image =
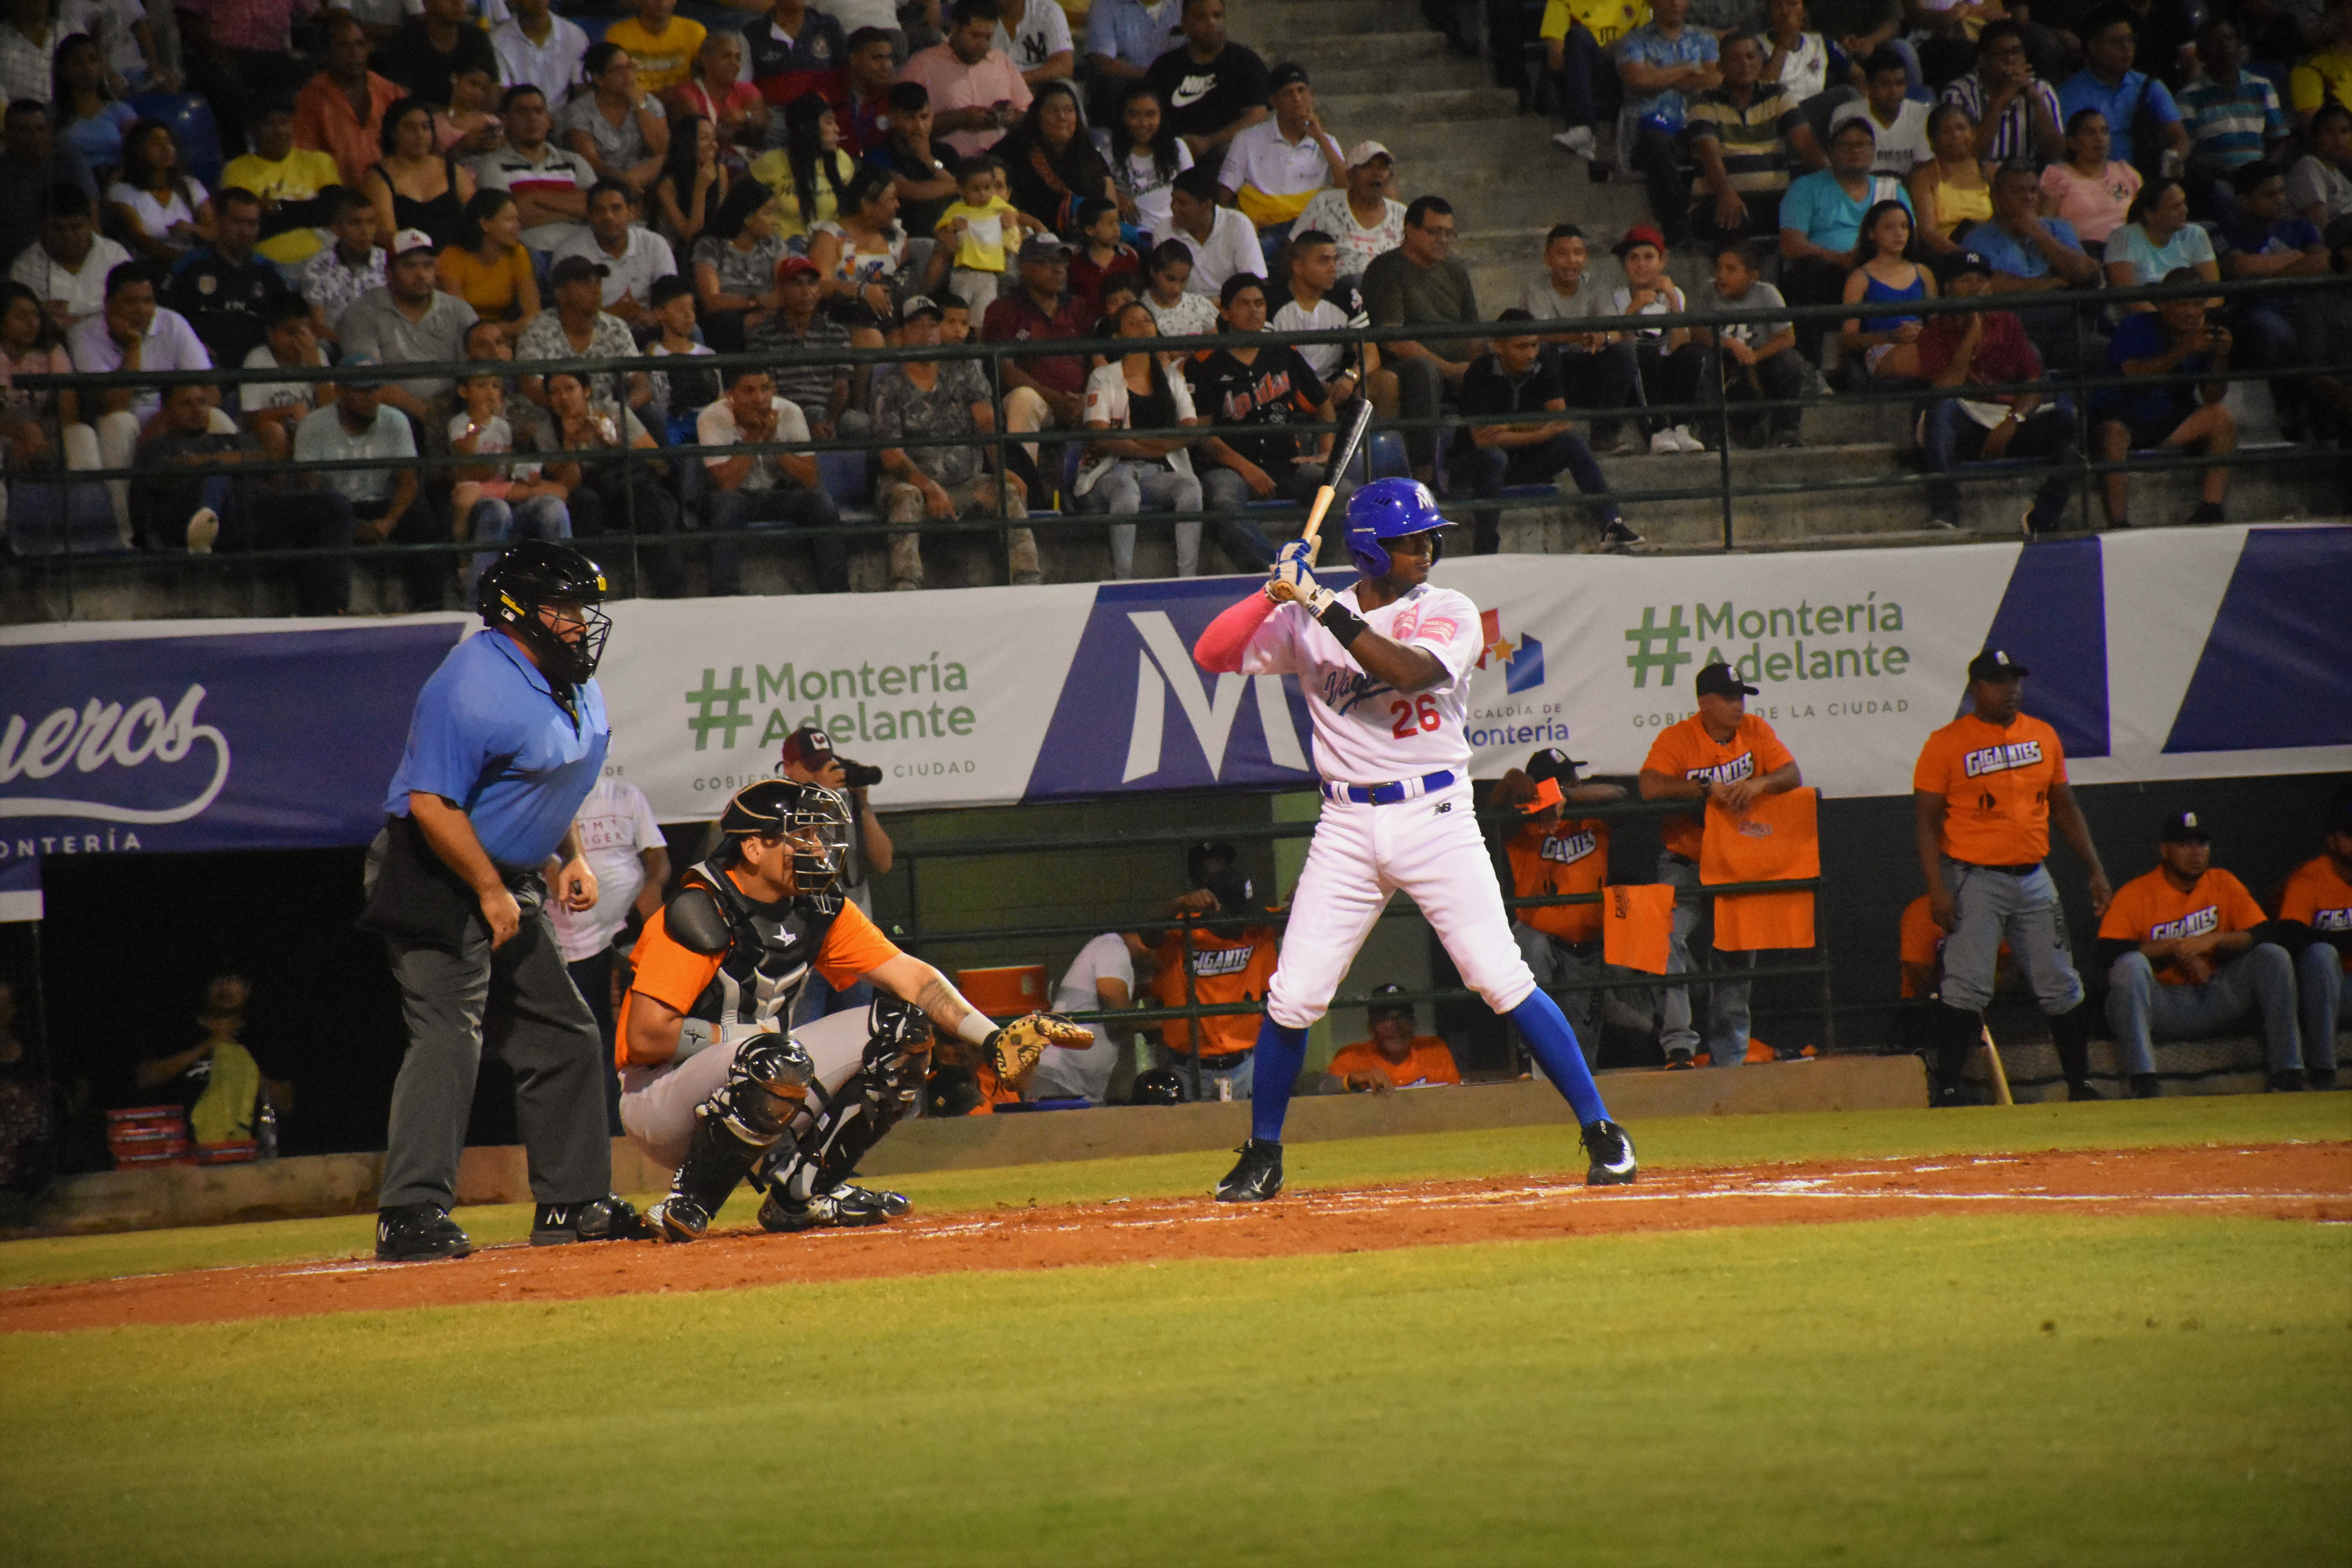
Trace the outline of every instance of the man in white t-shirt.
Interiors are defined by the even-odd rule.
[[[1290,921],[1254,1052],[1252,1136],[1215,1194],[1220,1202],[1267,1202],[1282,1187],[1281,1133],[1288,1100],[1305,1064],[1307,1029],[1324,1014],[1389,894],[1402,888],[1425,913],[1466,984],[1517,1026],[1548,1079],[1570,1101],[1591,1159],[1588,1183],[1612,1185],[1635,1180],[1635,1151],[1622,1129],[1610,1120],[1570,1024],[1535,979],[1512,938],[1489,851],[1475,822],[1466,723],[1474,668],[1482,652],[1481,612],[1467,595],[1428,582],[1447,521],[1427,488],[1411,479],[1381,479],[1358,490],[1349,503],[1344,535],[1357,580],[1337,593],[1317,582],[1304,541],[1286,546],[1265,588],[1218,615],[1193,647],[1194,662],[1213,674],[1295,676],[1310,718],[1324,806],[1290,902]]]
[[[585,911],[574,912],[554,900],[548,905],[562,956],[580,994],[596,1018],[604,1049],[609,1129],[620,1136],[618,1078],[614,1049],[613,972],[616,954],[614,944],[634,913],[641,922],[661,907],[670,868],[665,838],[642,790],[634,784],[607,775],[600,777],[576,812],[573,824],[580,851],[595,876],[598,901]]]
[[[1385,146],[1369,140],[1356,142],[1348,152],[1346,187],[1323,190],[1311,197],[1298,217],[1294,232],[1318,229],[1331,235],[1339,247],[1342,277],[1360,277],[1375,258],[1402,246],[1405,205],[1388,195],[1393,179],[1393,160]]]
[[[1001,0],[1001,17],[991,46],[1009,58],[1033,90],[1047,79],[1069,79],[1074,75],[1075,49],[1067,16],[1056,0],[1027,0],[1026,10],[1014,15],[1020,0]]]
[[[509,19],[495,27],[489,39],[499,68],[500,84],[509,88],[527,84],[539,88],[550,104],[560,104],[582,79],[582,65],[592,42],[583,29],[570,20],[551,14],[550,0],[515,0]]]
[[[1171,192],[1171,232],[1167,238],[1184,247],[1192,258],[1192,269],[1186,285],[1188,291],[1217,299],[1226,279],[1241,272],[1262,278],[1267,277],[1266,258],[1250,220],[1236,210],[1219,205],[1218,170],[1198,164],[1177,176]]]
[[[1928,144],[1927,122],[1932,106],[1907,99],[1908,70],[1901,56],[1883,48],[1865,63],[1865,98],[1840,105],[1830,114],[1830,129],[1854,118],[1867,118],[1876,137],[1873,174],[1906,179],[1916,166],[1934,157]]]
[[[1085,946],[1056,984],[1052,1010],[1058,1014],[1123,1009],[1130,1005],[1136,984],[1136,961],[1148,955],[1139,937],[1112,932],[1097,936]],[[1083,1098],[1096,1105],[1106,1103],[1111,1079],[1130,1031],[1098,1020],[1089,1025],[1097,1043],[1084,1049],[1047,1047],[1026,1091],[1029,1099]]]
[[[1340,250],[1335,238],[1325,231],[1303,226],[1294,230],[1287,298],[1271,320],[1276,331],[1362,330],[1370,324],[1359,291],[1339,281]],[[1361,391],[1385,417],[1394,417],[1399,392],[1394,373],[1381,369],[1379,347],[1371,342],[1300,344],[1297,350],[1329,392],[1335,411],[1343,410]]]
[[[61,184],[52,186],[39,239],[18,254],[10,269],[10,279],[30,289],[45,304],[58,332],[67,333],[103,310],[106,279],[113,268],[132,259],[126,249],[114,240],[95,233],[91,198],[79,185]]]
[[[587,229],[557,247],[551,260],[557,263],[569,257],[582,257],[606,268],[602,289],[603,310],[634,326],[652,324],[651,292],[655,280],[677,274],[675,255],[667,242],[648,229],[633,224],[635,213],[629,191],[617,181],[599,182],[588,195]]]

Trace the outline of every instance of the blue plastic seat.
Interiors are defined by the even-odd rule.
[[[833,497],[843,521],[866,522],[878,521],[879,514],[875,506],[866,457],[863,452],[835,450],[815,453],[821,486]]]

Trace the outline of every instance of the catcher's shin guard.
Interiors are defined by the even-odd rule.
[[[827,1095],[821,1086],[812,1089],[806,1105],[812,1120],[793,1142],[779,1149],[756,1180],[789,1203],[803,1203],[844,1184],[865,1154],[897,1121],[913,1111],[920,1090],[929,1036],[929,1021],[919,1010],[894,998],[880,998],[873,1005],[861,1068]],[[894,1215],[907,1211],[907,1201],[897,1194],[876,1194]]]
[[[666,1242],[699,1240],[740,1181],[748,1173],[762,1148],[745,1142],[722,1116],[713,1112],[713,1102],[707,1102],[698,1110],[687,1154],[674,1177],[670,1193],[647,1216]]]

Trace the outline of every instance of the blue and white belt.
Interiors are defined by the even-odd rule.
[[[1451,771],[1439,771],[1418,778],[1365,785],[1326,781],[1320,785],[1323,797],[1331,801],[1379,805],[1396,803],[1440,791],[1457,782],[1457,775]]]

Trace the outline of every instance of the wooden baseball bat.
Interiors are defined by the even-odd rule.
[[[1314,499],[1301,539],[1311,546],[1318,540],[1321,523],[1334,499],[1336,486],[1356,457],[1365,438],[1372,409],[1368,398],[1360,398],[1356,414],[1334,451],[1334,459],[1327,472],[1327,482],[1319,488]]]
[[[1996,1103],[2004,1107],[2015,1104],[2002,1061],[1994,1040],[1987,1025],[1981,1027],[1980,1032],[1987,1057],[1989,1073],[1994,1089]]]

